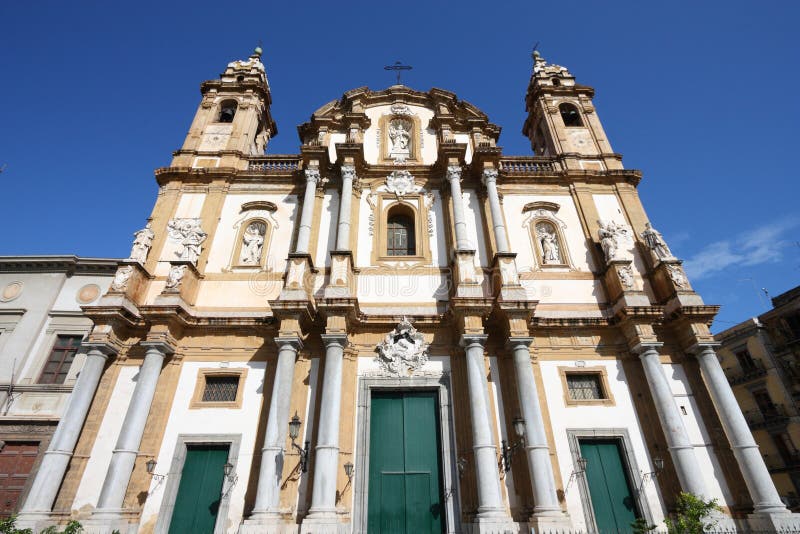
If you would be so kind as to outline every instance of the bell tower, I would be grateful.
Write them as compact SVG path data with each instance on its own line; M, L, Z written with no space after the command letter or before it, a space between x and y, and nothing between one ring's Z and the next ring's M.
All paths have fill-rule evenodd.
M201 84L202 99L182 148L176 152L172 163L173 167L224 167L247 168L246 157L263 154L270 139L277 134L277 128L270 111L271 94L264 66L261 61L262 49L258 46L247 60L240 60L229 63L219 79L206 81Z
M522 131L531 141L532 148L537 156L563 157L568 168L591 170L622 169L621 156L613 152L592 102L594 88L575 83L575 77L565 67L549 63L536 51L532 54L534 65L526 96L526 110L528 114Z

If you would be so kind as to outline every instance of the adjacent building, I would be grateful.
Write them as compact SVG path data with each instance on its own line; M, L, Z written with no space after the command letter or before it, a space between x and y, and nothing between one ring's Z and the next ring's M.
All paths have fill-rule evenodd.
M777 488L784 501L795 510L800 509L800 412L800 311L800 286L772 299L773 308L757 318L751 318L714 336L721 344L719 351L722 365L765 460Z
M781 500L718 359L709 326L719 308L703 303L662 237L651 225L636 191L643 173L625 168L602 128L590 87L578 84L569 70L534 55L522 134L530 139L532 155L507 156L498 145L500 130L478 107L441 88L420 92L400 84L376 92L361 86L333 99L299 126L299 154L263 155L277 132L265 68L258 48L247 60L231 62L219 78L201 83L202 98L185 140L168 167L155 170L159 191L152 213L101 299L83 308L94 324L81 346L86 355L73 392L25 499L19 524L39 527L77 517L90 532L207 533L479 532L625 531L637 517L660 525L681 490L719 500L726 511L720 522L772 530L799 524Z
M47 448L60 417L64 411L85 357L81 343L92 327L92 321L82 313L81 307L95 303L108 289L117 267L117 260L68 256L0 256L0 516L13 515L26 494L41 459L41 455Z

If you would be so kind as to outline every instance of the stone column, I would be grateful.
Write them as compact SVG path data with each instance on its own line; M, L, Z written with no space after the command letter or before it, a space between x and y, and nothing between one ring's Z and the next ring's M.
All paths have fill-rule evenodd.
M306 182L306 186L303 203L299 228L295 252L304 254L308 253L315 200L316 188L320 178L319 170L314 168L305 169Z
M468 238L464 212L462 193L460 185L462 170L461 166L447 166L447 177L450 185L453 207L453 211L456 239L456 250L470 250L473 248Z
M126 492L134 466L164 361L167 354L172 352L171 347L159 342L141 343L146 349L145 358L140 368L136 385L113 453L108 471L99 497L96 515L117 515L121 510Z
M342 186L339 210L339 219L336 246L336 250L350 250L350 240L351 206L353 182L355 178L355 168L351 165L343 165L341 168Z
M326 346L326 350L317 440L315 451L314 471L312 501L309 513L303 523L301 532L320 532L319 527L320 523L328 523L335 527L338 523L336 512L336 488L339 458L339 436L340 410L342 390L342 376L343 354L347 341L347 334L323 334L322 338Z
M484 360L484 344L488 335L464 335L461 342L466 352L467 375L473 446L478 498L477 520L485 519L497 521L510 520L504 507L501 495L496 446L493 439L488 392L488 388Z
M297 337L280 337L275 339L279 349L263 447L254 511L247 523L261 524L280 520L279 505L280 486L284 461L284 446L288 431L289 414L295 365L298 352L302 347L302 341ZM262 532L257 528L251 532ZM244 529L239 532L251 531Z
M487 189L488 196L493 225L495 240L497 247L497 252L509 252L510 250L504 222L503 214L500 202L496 184L498 173L497 169L484 169L483 174L483 182Z
M659 358L659 354L656 347L661 345L640 345L635 349L639 354L649 387L653 396L656 408L681 487L685 491L699 496L708 497L708 493L705 486L693 446L690 440Z
M750 495L753 501L755 513L773 514L785 514L789 512L781 500L736 399L713 348L709 346L700 346L697 355L702 374L733 450Z
M529 346L532 341L530 337L509 338L508 345L512 349L517 382L517 388L520 407L525 424L524 447L527 454L529 472L534 500L534 516L563 516L558 500L546 432L530 357Z
M21 516L28 514L48 514L51 510L62 482L85 420L94 397L108 357L112 352L107 345L93 345L90 349L70 397L69 403L59 423L48 448L43 457L24 505L21 510Z

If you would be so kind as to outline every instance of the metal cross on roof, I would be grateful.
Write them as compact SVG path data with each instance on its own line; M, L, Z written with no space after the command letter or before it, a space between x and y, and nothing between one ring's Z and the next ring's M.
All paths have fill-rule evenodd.
M383 68L386 70L396 71L397 79L397 85L400 85L400 79L402 70L410 70L414 67L410 66L404 65L399 61L395 61L394 65L386 66Z

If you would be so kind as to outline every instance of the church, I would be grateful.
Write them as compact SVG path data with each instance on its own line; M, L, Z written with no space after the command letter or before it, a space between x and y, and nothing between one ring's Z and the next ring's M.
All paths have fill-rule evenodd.
M154 171L159 188L153 210L103 296L82 308L93 324L81 347L83 368L22 506L17 525L38 528L78 519L88 533L263 533L274 534L415 533L626 532L637 518L661 528L682 490L720 503L719 526L779 531L800 525L782 502L721 367L709 327L719 307L703 303L662 236L649 221L637 192L643 172L625 168L607 137L593 103L594 89L578 83L570 71L534 53L522 134L530 139L531 155L509 156L498 145L500 130L482 110L442 88L422 92L400 84L378 91L356 87L319 108L299 128L299 154L269 154L269 142L278 132L260 47L247 59L229 63L219 78L201 83L201 100L187 136L168 167Z

